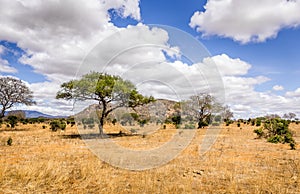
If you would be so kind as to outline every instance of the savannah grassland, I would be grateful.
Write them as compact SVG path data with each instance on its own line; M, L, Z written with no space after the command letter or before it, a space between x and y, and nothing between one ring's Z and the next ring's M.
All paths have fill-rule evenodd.
M15 129L6 128L3 124L0 130L0 193L300 193L300 126L293 123L289 126L295 133L295 139L298 145L297 150L290 150L289 144L271 144L262 139L255 139L256 135L252 132L256 127L242 124L239 128L235 123L228 127L224 126L216 142L208 152L203 155L199 155L199 148L207 129L198 129L192 143L176 158L170 162L158 168L142 171L131 171L114 167L102 161L86 147L84 141L77 136L77 129L68 125L65 132L51 132L48 126L45 130L41 126L45 124L23 125L19 124ZM170 127L158 131L145 137L135 136L115 137L115 141L121 145L139 149L153 147L167 141L176 131ZM6 142L10 136L13 140L12 146L8 146ZM111 125L104 128L113 131Z

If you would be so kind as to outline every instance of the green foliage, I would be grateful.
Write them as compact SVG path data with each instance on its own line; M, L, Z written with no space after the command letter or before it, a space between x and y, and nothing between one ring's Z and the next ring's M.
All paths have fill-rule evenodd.
M119 108L124 107L131 108L133 109L137 107L154 101L154 98L152 96L148 97L144 97L143 95L139 94L134 85L130 81L124 80L120 77L102 73L94 72L90 73L82 76L82 78L78 80L72 80L61 85L61 90L57 94L56 99L62 99L69 100L74 99L78 101L94 100L98 102L99 106L99 131L101 135L103 132L103 126L105 121L108 117L110 113Z
M261 128L257 129L255 129L254 132L255 133L257 134L258 138L262 138L264 135L263 129Z
M234 122L231 120L227 120L225 121L226 125L227 126L228 126Z
M181 121L181 115L179 114L175 114L177 115L173 115L171 118L173 124L176 125L180 125Z
M283 141L283 140L282 136L278 135L277 133L276 135L272 136L267 139L268 142L273 143L278 143Z
M6 120L9 124L11 128L13 128L17 125L18 121L18 120L17 116L11 115L13 116L8 116Z
M54 120L50 122L51 130L54 132L58 130L58 129L65 130L66 126L66 122L62 120Z
M256 121L256 125L257 127L261 126L261 119L257 118Z
M145 123L146 125L148 121L147 119L140 119L142 120L138 120L138 122L140 126L140 127L144 127Z
M295 149L295 145L296 145L294 138L293 140L293 135L291 131L289 130L288 125L289 127L289 122L286 120L281 119L277 118L273 118L275 119L270 119L265 121L263 128L257 129L253 131L258 135L259 138L263 137L267 139L268 142L275 143L289 143L291 148L291 149Z
M237 124L237 127L240 127L241 125L241 123L239 121Z
M195 125L193 124L185 124L184 129L195 129Z

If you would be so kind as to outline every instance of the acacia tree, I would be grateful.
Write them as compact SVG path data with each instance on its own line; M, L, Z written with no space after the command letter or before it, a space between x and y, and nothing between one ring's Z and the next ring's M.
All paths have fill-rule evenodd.
M137 107L154 101L153 96L145 97L138 92L135 87L130 81L124 80L121 77L97 72L92 72L82 76L82 78L78 80L72 80L61 85L61 90L57 94L56 98L59 99L71 100L80 101L85 101L90 100L97 101L98 105L99 129L100 136L104 135L103 134L103 127L105 120L111 112L119 108L124 107L131 108L133 109Z
M216 111L222 107L216 102L216 101L214 97L209 94L202 93L197 95L191 96L189 100L183 102L183 107L185 114L186 114L196 119L198 123L198 128L201 128L207 125L213 112Z
M32 91L20 80L10 77L0 77L0 105L1 107L0 118L3 118L5 114L6 110L10 109L13 105L18 104L20 104L31 105L36 103L33 100Z

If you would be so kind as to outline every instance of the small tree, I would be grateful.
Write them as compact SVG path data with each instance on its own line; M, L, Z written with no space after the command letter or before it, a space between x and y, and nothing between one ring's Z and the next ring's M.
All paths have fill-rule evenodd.
M231 112L230 107L227 105L224 107L223 108L221 115L224 121L226 122L232 119L233 117L233 112Z
M10 108L14 105L17 104L21 104L30 105L35 104L35 103L32 98L33 98L32 93L28 87L20 80L10 77L0 77L0 108L1 106L0 118L4 118L6 110Z
M77 80L72 80L61 85L61 90L57 94L56 98L69 100L73 99L76 101L85 101L89 100L96 101L98 104L97 108L99 120L99 132L102 137L103 134L103 127L105 119L109 116L110 113L119 108L123 107L134 108L154 101L154 97L144 97L143 95L139 94L134 85L130 81L124 80L120 77L102 73L95 72L91 72L91 73L84 75L81 79Z
M207 126L210 121L210 118L213 112L221 108L220 104L217 103L214 97L208 94L200 94L192 96L191 96L189 100L182 102L184 113L196 119L198 123L198 128L203 128L201 127Z
M283 117L283 118L291 120L296 118L296 114L291 112L289 113L285 113Z

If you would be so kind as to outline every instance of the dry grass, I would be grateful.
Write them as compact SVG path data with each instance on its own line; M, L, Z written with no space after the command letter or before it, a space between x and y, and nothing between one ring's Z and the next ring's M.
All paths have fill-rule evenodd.
M253 131L254 127L242 125L240 129L234 124L229 127L224 127L218 139L209 152L200 156L199 149L205 133L205 129L198 130L192 143L178 157L167 164L155 169L143 171L130 171L113 167L101 161L88 150L83 141L78 138L63 138L69 135L77 135L76 128L68 126L66 132L50 132L50 128L42 129L42 124L18 126L16 130L6 129L3 124L0 130L0 193L125 193L300 193L300 146L296 151L289 150L289 145L271 144L255 138ZM126 137L118 137L113 140L123 146L146 149L154 145L159 145L169 139L174 134L172 129L160 130L144 138L140 136ZM297 143L300 144L300 125L290 125L296 134L295 138ZM10 136L13 140L13 146L7 146L6 142Z

